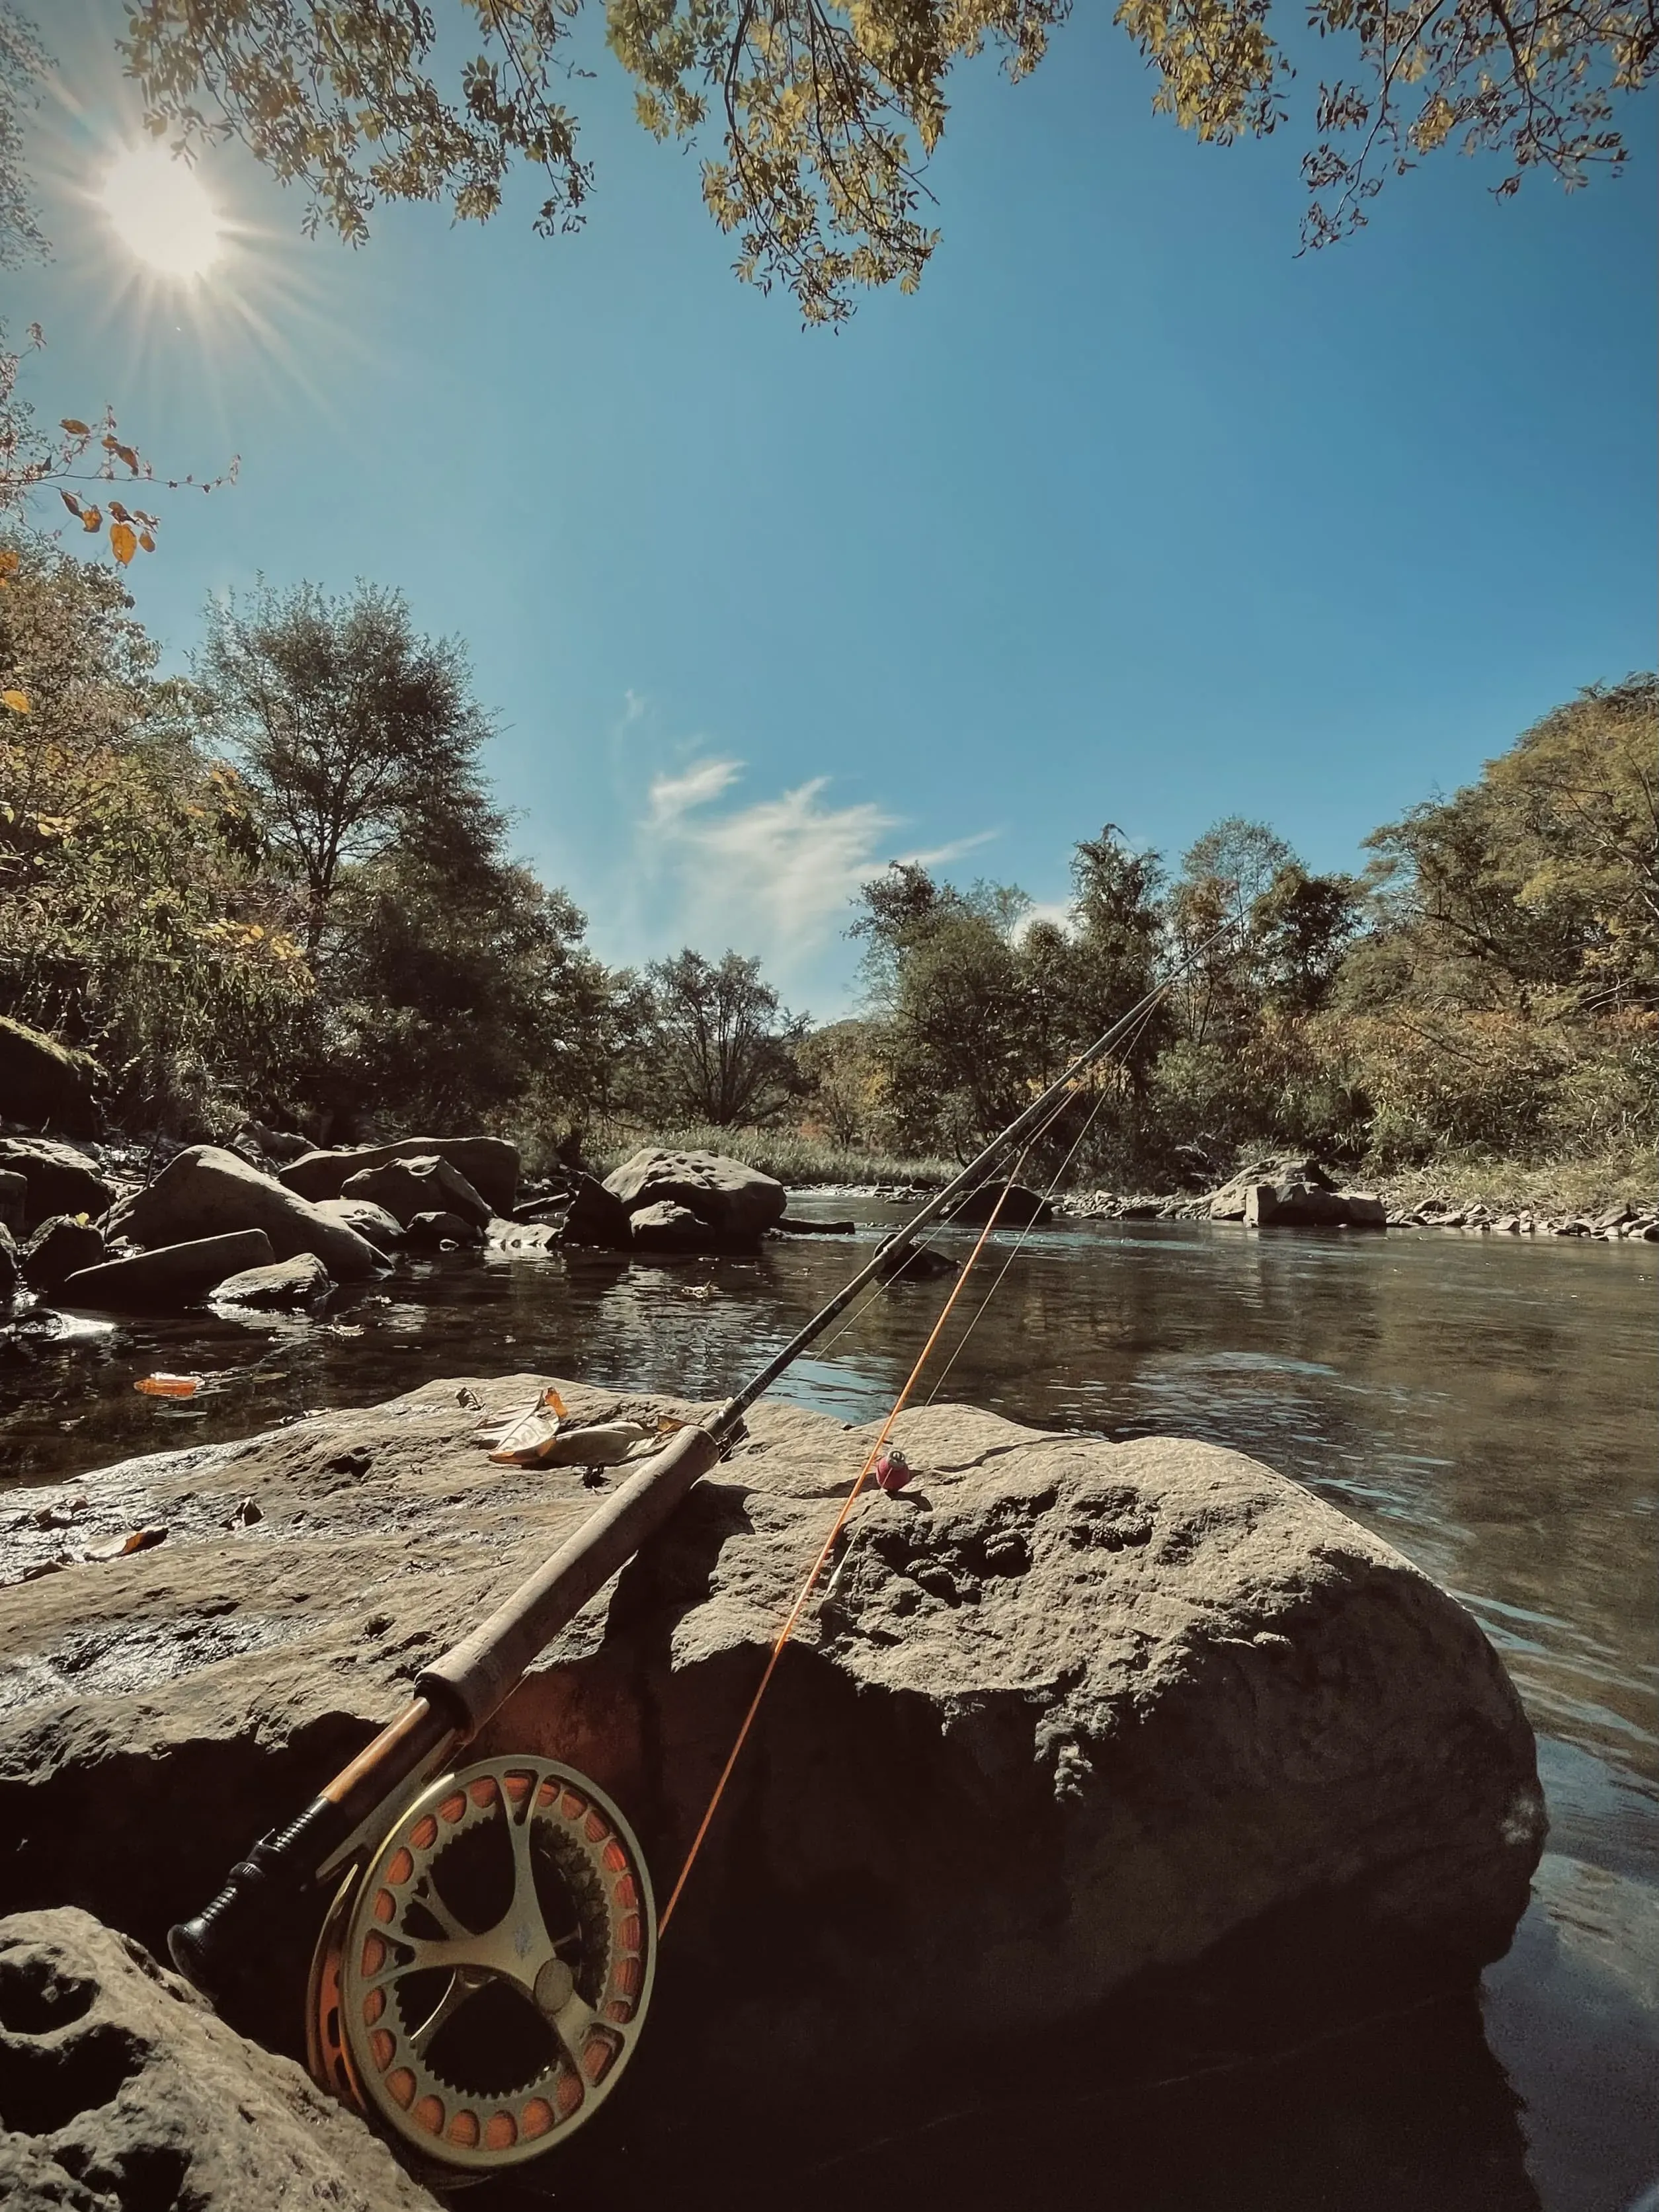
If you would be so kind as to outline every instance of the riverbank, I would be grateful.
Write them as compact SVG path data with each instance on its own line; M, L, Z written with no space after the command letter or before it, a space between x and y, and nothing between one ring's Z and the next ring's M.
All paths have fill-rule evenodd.
M1429 1224L1458 1212L1478 1214L1467 1226L1529 1219L1537 1231L1581 1223L1586 1233L1603 1233L1622 1213L1626 1220L1652 1220L1659 1206L1659 1154L1622 1150L1596 1157L1525 1162L1485 1155L1449 1156L1418 1165L1385 1170L1362 1163L1341 1172L1344 1184L1376 1194L1395 1222ZM959 1172L960 1163L935 1157L869 1152L790 1131L697 1127L660 1133L631 1132L599 1142L589 1162L603 1176L641 1146L716 1152L774 1176L791 1188L842 1193L930 1192ZM1060 1211L1074 1218L1203 1218L1211 1191L1248 1164L1241 1154L1232 1168L1218 1166L1200 1188L1166 1178L1106 1186L1087 1175L1068 1177L1059 1194Z

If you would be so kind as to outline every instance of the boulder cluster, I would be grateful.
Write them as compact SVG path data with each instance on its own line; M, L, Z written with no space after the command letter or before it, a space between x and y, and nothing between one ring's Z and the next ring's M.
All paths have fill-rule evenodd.
M229 1147L202 1145L178 1151L143 1182L107 1169L90 1149L41 1136L0 1136L0 1304L21 1290L71 1307L112 1311L176 1310L203 1302L232 1308L316 1312L339 1285L368 1279L387 1270L398 1249L431 1252L493 1244L518 1248L568 1244L658 1253L749 1250L785 1218L783 1185L739 1163L704 1152L641 1150L605 1181L572 1170L521 1199L518 1147L495 1136L412 1137L376 1146L320 1150L251 1123Z

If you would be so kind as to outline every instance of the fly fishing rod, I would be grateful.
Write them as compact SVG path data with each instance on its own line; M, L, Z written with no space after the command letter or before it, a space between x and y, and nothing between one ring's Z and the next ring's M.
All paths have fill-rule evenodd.
M204 1993L223 1996L245 1962L310 1892L337 1884L313 1958L307 2005L307 2057L314 2079L372 2123L439 2185L538 2158L600 2108L635 2050L653 1983L657 1924L647 1866L626 1819L588 1778L538 1754L454 1764L544 1649L742 1437L744 1414L865 1288L891 1278L920 1237L1044 1127L1082 1078L1146 1016L1207 944L1127 1011L878 1249L872 1258L706 1423L682 1427L479 1626L418 1676L409 1705L289 1823L255 1843L207 1906L168 1935L174 1963Z

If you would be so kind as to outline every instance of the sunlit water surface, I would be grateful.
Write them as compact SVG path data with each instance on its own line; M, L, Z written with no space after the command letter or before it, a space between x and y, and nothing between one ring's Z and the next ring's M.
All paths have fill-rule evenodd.
M1656 1629L1656 1246L1550 1243L1425 1232L1369 1237L1104 1223L1033 1234L951 1367L944 1392L1028 1422L1109 1435L1193 1435L1253 1454L1385 1536L1466 1602L1507 1662L1537 1730L1553 1828L1530 1913L1473 2005L1381 2022L1332 2045L1124 2100L1014 2088L866 2142L844 2112L826 2140L793 2150L774 2177L783 2202L1001 2207L1012 2194L1140 2212L1659 2212L1659 1639ZM240 1434L315 1407L373 1401L436 1376L539 1370L710 1398L726 1392L852 1272L860 1246L829 1238L775 1243L756 1259L666 1263L493 1254L416 1263L316 1324L187 1321L101 1327L0 1367L0 1482L59 1480L138 1451ZM883 1296L781 1387L799 1401L856 1421L883 1413L924 1341L944 1293L935 1283ZM204 1371L213 1385L188 1405L142 1399L132 1382L154 1368ZM863 1249L898 1212L878 1200L800 1199L804 1214L857 1217Z

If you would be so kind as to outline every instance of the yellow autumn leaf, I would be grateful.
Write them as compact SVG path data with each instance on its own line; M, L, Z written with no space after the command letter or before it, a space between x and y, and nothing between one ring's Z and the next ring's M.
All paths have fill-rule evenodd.
M80 518L84 530L90 533L96 533L102 526L103 518L101 509L94 506L80 512Z
M0 692L0 702L13 712L18 714L28 714L31 710L31 702L27 694L20 689L9 689Z
M61 421L60 427L73 436L82 437L88 437L91 434L89 428L87 424L75 418L64 418Z
M153 553L155 550L155 541L149 530L144 529L139 534L139 544L144 551Z
M125 565L131 561L138 549L138 537L127 521L117 521L112 526L110 533L111 550L119 564Z

